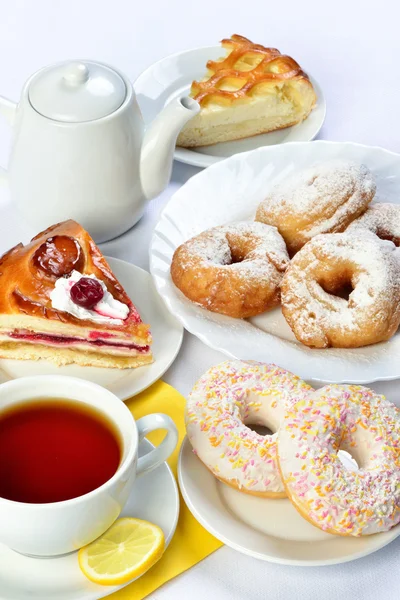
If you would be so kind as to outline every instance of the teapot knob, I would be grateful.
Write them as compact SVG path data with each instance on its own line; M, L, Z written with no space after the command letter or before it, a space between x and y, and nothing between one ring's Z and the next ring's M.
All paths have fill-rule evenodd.
M89 78L89 69L85 64L76 62L77 63L71 63L65 67L63 78L67 84L73 86L85 83Z

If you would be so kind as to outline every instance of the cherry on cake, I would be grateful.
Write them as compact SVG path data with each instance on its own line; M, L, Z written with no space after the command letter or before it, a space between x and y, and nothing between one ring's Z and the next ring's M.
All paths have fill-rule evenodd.
M106 367L123 369L137 367L152 362L150 327L143 323L137 310L89 234L75 221L70 220L55 225L40 233L26 245L19 244L4 254L0 259L0 357L31 360L44 359L52 361L59 365L74 363L84 366Z

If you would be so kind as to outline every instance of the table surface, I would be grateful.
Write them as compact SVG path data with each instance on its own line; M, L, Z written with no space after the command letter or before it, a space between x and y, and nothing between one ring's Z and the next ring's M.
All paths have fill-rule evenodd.
M169 54L197 46L212 45L235 32L294 56L305 69L314 75L324 89L327 103L327 118L318 138L376 145L400 152L400 129L398 114L400 84L396 62L400 47L396 15L399 11L396 0L369 1L339 0L332 2L287 0L284 5L273 2L254 2L245 6L242 0L203 0L196 5L178 0L112 0L34 0L0 0L0 93L17 101L25 79L42 65L69 58L91 58L116 65L133 80L150 64ZM209 598L223 600L288 600L294 597L305 600L313 596L331 600L350 598L368 600L397 600L399 596L398 571L400 544L400 539L372 556L352 563L330 567L306 569L275 565L257 561L225 547L153 594L151 600L178 600L190 596L191 600ZM148 251L151 234L160 212L174 192L200 169L175 163L171 182L167 190L149 205L146 214L134 228L122 237L102 245L103 252L148 269ZM186 395L196 380L207 368L224 359L223 355L208 348L193 336L186 333L180 354L163 379ZM4 188L0 192L0 253L21 240L27 240L31 231L19 220ZM6 165L11 134L5 122L0 120L0 164ZM397 382L390 382L370 386L397 401Z

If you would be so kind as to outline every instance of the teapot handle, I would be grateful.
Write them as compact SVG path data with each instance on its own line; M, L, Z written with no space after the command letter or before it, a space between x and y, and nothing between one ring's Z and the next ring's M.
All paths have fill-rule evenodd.
M14 120L15 113L17 106L17 104L1 96L0 97L0 113L6 118L10 125L12 125ZM0 181L7 181L8 171L4 167L0 166Z

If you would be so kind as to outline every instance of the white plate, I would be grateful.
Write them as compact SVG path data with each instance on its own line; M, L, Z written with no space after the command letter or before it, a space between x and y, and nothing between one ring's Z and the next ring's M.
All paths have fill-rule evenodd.
M180 454L178 468L179 485L184 499L189 509L202 526L218 539L235 550L259 559L282 564L298 566L323 566L347 562L366 556L387 545L400 535L400 525L387 532L359 538L337 536L326 533L313 526L300 515L287 499L264 499L242 493L218 481L193 453L189 441L185 437Z
M93 583L86 579L79 569L76 552L59 557L47 558L33 558L19 554L0 544L0 600L71 600L96 600L109 595L128 584L121 586L101 586ZM163 464L153 471L140 477L136 482L121 516L132 516L152 522L160 526L164 532L167 548L175 532L179 514L179 494L173 474L167 464ZM139 446L139 456L146 454L154 447L146 438Z
M205 65L209 59L216 60L224 53L220 46L212 46L193 49L169 56L153 64L137 78L134 84L135 89L146 126L152 121L168 102L177 97L189 94L192 81L202 79L205 72ZM201 167L207 167L223 159L238 153L251 150L259 147L280 144L293 141L308 141L314 139L320 130L325 119L326 107L325 101L321 88L314 78L310 77L317 95L317 105L308 118L299 125L241 140L192 149L176 148L175 153L175 159L181 162Z
M295 143L272 147L266 147L232 157L197 174L176 192L164 210L154 232L150 253L151 271L158 290L169 308L181 321L187 330L194 334L207 344L231 357L275 363L294 372L307 380L363 383L400 377L400 332L387 342L356 349L310 349L296 341L279 308L249 320L235 319L207 311L187 300L173 284L170 275L170 265L174 251L182 242L211 227L254 217L256 207L273 184L293 171L315 163L340 157L365 163L376 175L379 196L393 203L400 203L400 155L378 148L349 143L316 141L307 143Z
M154 363L135 369L113 369L89 367L84 367L77 365L58 366L46 361L20 361L12 359L0 359L0 384L8 380L25 376L51 374L59 374L77 377L94 382L110 390L123 401L142 391L160 378L172 363L177 355L181 345L183 336L183 327L170 313L160 299L156 291L150 274L136 266L121 260L109 257L107 259L115 275L121 283L139 311L143 321L150 324L153 338L153 344L152 349L154 357Z

